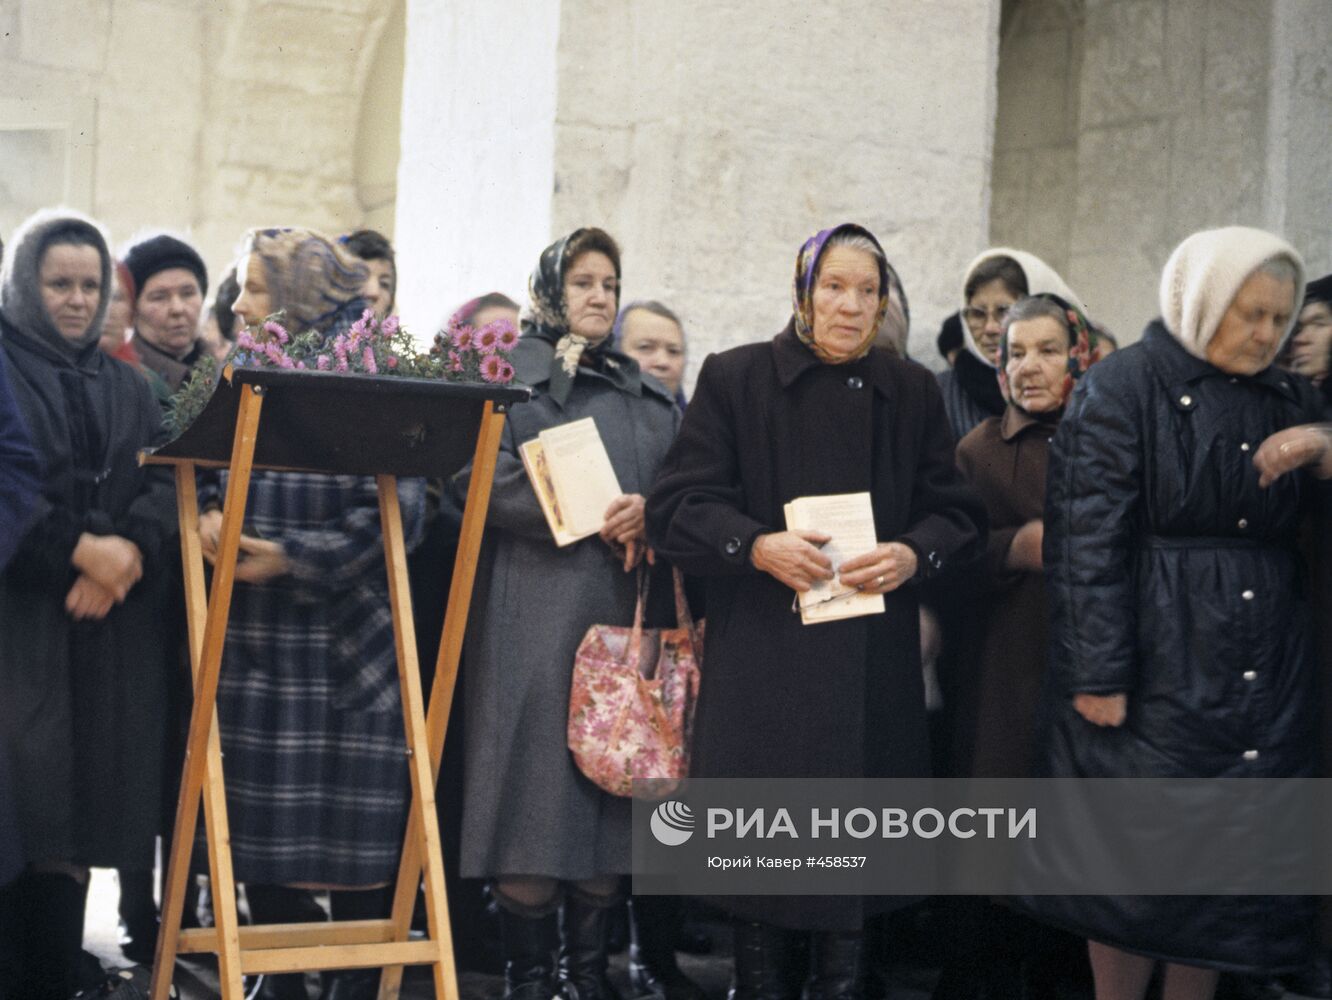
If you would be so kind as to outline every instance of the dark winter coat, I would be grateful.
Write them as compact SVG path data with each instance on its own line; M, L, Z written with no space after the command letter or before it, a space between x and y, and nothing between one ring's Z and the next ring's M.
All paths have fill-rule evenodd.
M757 534L784 530L783 504L805 495L871 492L879 540L905 542L917 553L921 577L935 573L984 542L984 510L954 467L952 438L936 381L926 369L877 350L852 364L824 365L798 340L790 326L774 339L716 354L705 361L679 436L647 501L649 538L660 554L705 581L708 622L692 763L694 777L906 777L927 775L929 767L915 587L909 584L886 596L884 614L804 627L791 609L792 591L750 564L750 549ZM859 929L865 912L864 900L853 897L753 897L725 902L739 916L797 928Z
M8 747L15 785L18 819L28 859L71 861L108 867L152 868L153 838L159 829L169 651L161 614L169 561L176 558L174 493L169 469L138 466L137 451L163 440L160 410L143 378L128 365L103 355L94 341L73 355L0 321L12 390L43 466L39 510L0 582L0 727ZM77 575L69 562L80 534L118 534L137 544L143 555L145 574L126 599L99 622L74 622L64 610L65 598Z
M1043 572L1010 570L1004 566L1015 535L1026 523L1043 518L1050 441L1058 424L1040 420L1011 405L1001 417L988 417L961 441L957 450L957 464L985 504L989 519L984 588L963 616L979 629L978 654L959 690L958 755L964 772L980 777L1023 777L1029 772L1038 710L1049 650L1049 613Z
M1303 510L1327 502L1326 487L1300 471L1260 490L1252 458L1261 441L1280 429L1318 419L1318 403L1306 385L1272 368L1252 377L1233 377L1188 353L1158 321L1149 326L1142 341L1095 366L1075 389L1054 441L1050 463L1044 549L1052 607L1051 728L1045 763L1054 776L1121 777L1274 777L1310 775L1316 762L1318 709L1309 606L1296 532ZM1034 911L1093 939L1144 954L1220 968L1274 971L1304 962L1312 928L1308 900L1294 897L1045 897L1027 902ZM1074 693L1128 693L1128 716L1121 728L1099 728L1084 721L1071 707ZM1168 827L1142 835L1169 836Z

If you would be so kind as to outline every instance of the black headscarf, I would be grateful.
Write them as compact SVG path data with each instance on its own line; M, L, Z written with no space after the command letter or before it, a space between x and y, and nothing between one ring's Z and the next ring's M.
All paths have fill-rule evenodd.
M558 403L564 405L581 366L599 373L619 389L636 395L641 392L641 380L638 365L632 358L613 349L610 333L594 343L569 331L563 279L570 264L569 247L586 234L601 231L580 228L552 244L543 251L529 281L530 302L520 319L522 337L547 342L555 348L549 374L548 394ZM620 277L619 256L612 259L618 284Z

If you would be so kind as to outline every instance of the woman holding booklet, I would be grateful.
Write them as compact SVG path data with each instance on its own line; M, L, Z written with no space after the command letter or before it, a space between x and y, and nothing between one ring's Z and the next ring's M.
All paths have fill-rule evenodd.
M645 557L644 499L681 419L671 396L654 379L643 379L634 360L610 348L620 285L620 254L612 237L598 229L579 229L545 249L530 282L531 300L512 359L518 379L536 389L532 401L511 411L506 424L495 473L476 596L478 608L466 643L466 771L461 875L492 879L503 925L507 999L548 1000L562 985L584 1000L615 996L606 978L605 922L630 864L630 801L601 791L579 772L565 746L574 653L591 624L632 624L636 600L635 566ZM551 957L559 945L558 973Z
M708 624L691 774L703 778L862 778L926 776L929 760L914 581L978 554L986 533L984 509L954 468L953 445L938 385L927 370L872 347L887 310L891 269L877 240L859 225L842 225L811 237L797 255L793 318L777 337L712 356L704 363L685 420L648 501L649 538L660 554L705 581ZM859 979L861 926L874 904L860 897L753 897L724 900L736 920L735 1000L799 996L803 977L790 963L796 932L813 932L807 996L818 1000L852 994Z

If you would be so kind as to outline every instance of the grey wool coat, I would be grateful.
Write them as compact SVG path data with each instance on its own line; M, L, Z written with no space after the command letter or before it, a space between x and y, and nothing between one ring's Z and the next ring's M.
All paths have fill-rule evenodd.
M525 337L512 355L518 379L537 390L531 401L514 407L508 415L497 463L464 660L466 766L461 871L465 877L529 874L575 880L630 870L630 800L605 794L579 772L566 745L567 714L575 650L592 624L632 624L636 574L627 572L608 546L596 535L557 549L524 470L517 448L546 428L588 417L595 420L623 493L646 494L672 442L680 412L659 382L644 376L638 393L619 390L593 369L582 367L563 407L544 391L555 349L549 343ZM468 472L464 470L454 485L465 490Z

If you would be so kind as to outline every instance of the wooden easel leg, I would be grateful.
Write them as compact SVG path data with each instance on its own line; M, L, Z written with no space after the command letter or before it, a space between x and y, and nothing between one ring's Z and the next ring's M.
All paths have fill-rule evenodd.
M425 895L430 939L438 948L438 959L433 965L436 997L457 1000L458 994L434 793L435 783L430 763L419 666L411 604L407 560L396 479L382 474L377 481L400 685L412 791L413 814L417 821L411 829L425 862Z
M487 402L478 434L459 542L447 604L445 622L436 665L436 673L426 718L432 811L434 785L439 769L471 600L496 463L505 418L503 412L496 412L492 403ZM422 801L415 797L412 805L391 915L395 940L406 940L422 866L421 836L417 833L422 823ZM384 969L378 1000L397 1000L403 971L402 966L391 966ZM438 994L453 1000L456 994ZM449 953L452 960L452 943L450 935ZM427 903L431 891L427 880ZM432 812L431 822L438 822ZM437 932L432 924L432 936Z
M195 674L194 699L164 892L161 929L156 946L151 1000L168 1000L177 949L181 916L201 797L204 805L219 938L219 968L223 1000L242 1000L239 947L229 841L226 837L226 816L216 712L217 686L262 402L261 394L248 384L242 388L212 591L205 612L193 464L178 466L177 483L192 664Z

